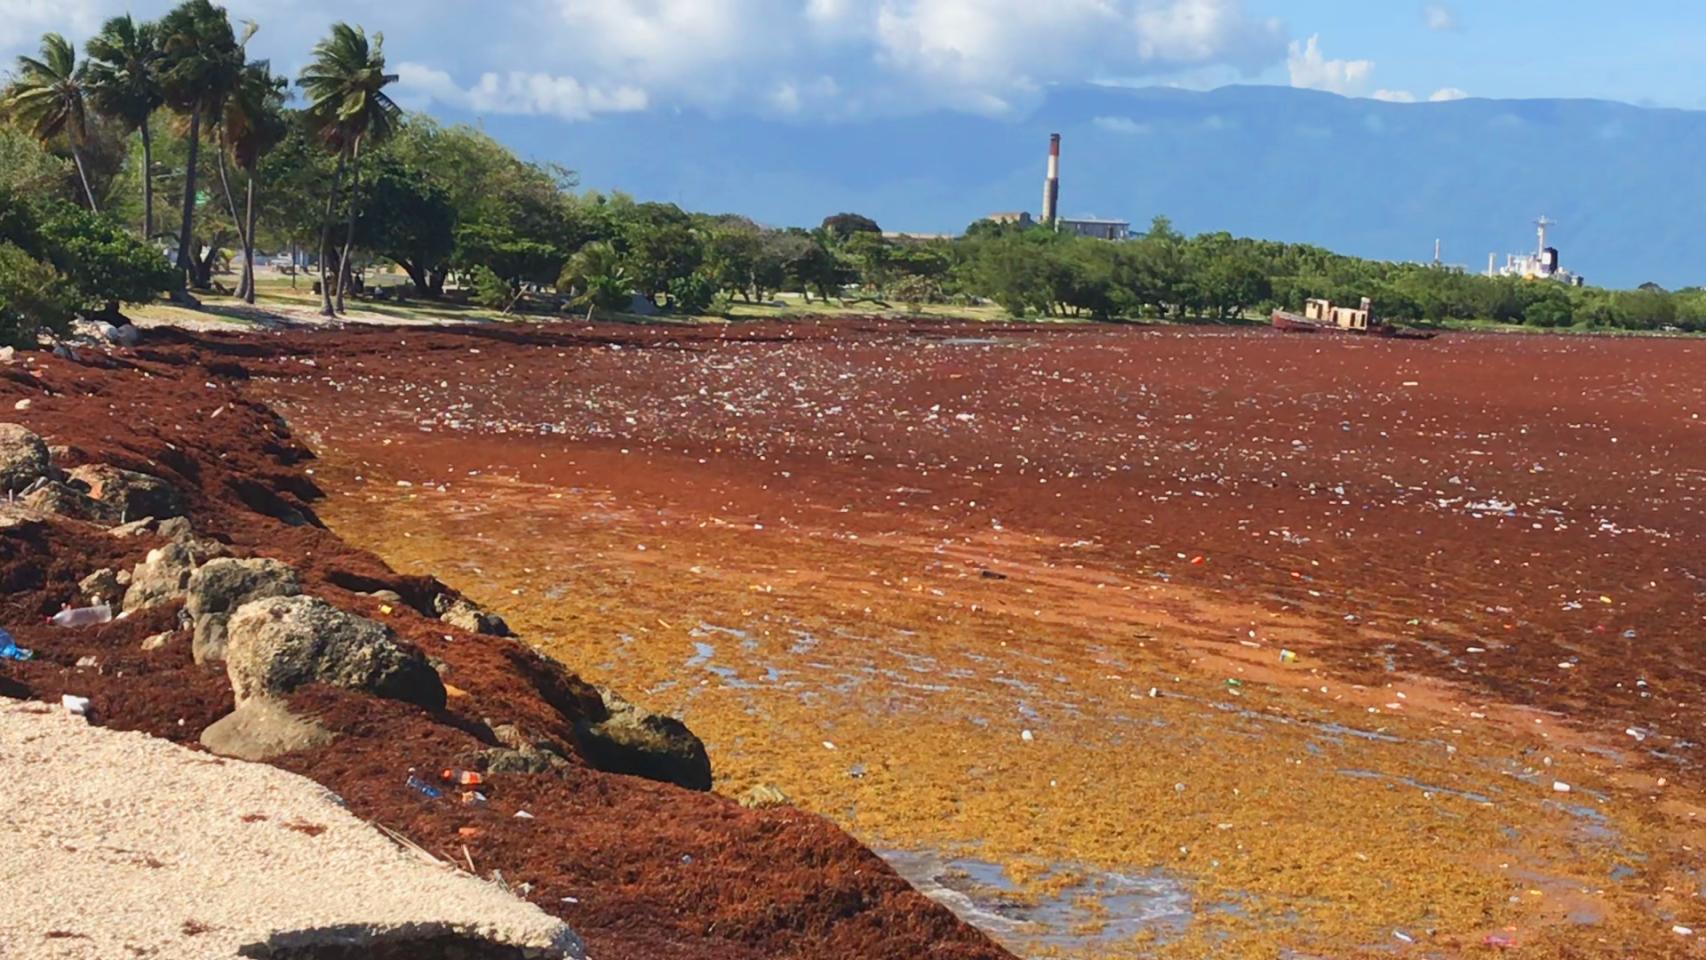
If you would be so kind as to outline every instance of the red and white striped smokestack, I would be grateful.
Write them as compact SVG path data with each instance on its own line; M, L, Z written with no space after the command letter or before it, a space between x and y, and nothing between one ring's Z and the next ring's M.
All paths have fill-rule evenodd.
M1061 136L1057 133L1050 136L1050 151L1042 212L1042 224L1051 227L1055 225L1058 211L1060 164L1060 154Z

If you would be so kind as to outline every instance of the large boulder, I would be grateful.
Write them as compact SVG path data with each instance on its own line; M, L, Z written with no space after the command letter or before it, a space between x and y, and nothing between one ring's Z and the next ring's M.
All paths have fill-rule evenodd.
M94 572L79 582L78 596L86 605L115 604L122 600L125 590L118 573L109 568Z
M57 480L45 479L31 486L28 493L21 498L20 502L27 507L41 513L106 525L113 523L114 514L103 504L79 489Z
M671 783L691 790L708 791L712 786L711 764L703 743L679 719L646 712L608 689L598 688L609 716L603 722L595 723L583 719L576 724L577 745L588 762L597 769Z
M182 497L173 486L159 478L102 464L74 468L70 473L73 482L87 488L89 496L103 504L118 522L126 522L146 517L165 519L182 515L184 508Z
M253 601L270 598L294 596L301 593L296 571L287 564L268 558L241 559L220 558L209 561L195 570L187 583L185 609L193 621L193 654L196 663L225 660L228 619L238 608Z
M227 623L227 669L238 705L262 695L283 695L310 684L328 684L442 710L447 694L438 674L419 651L399 644L388 627L342 611L315 597L297 596L258 600L241 606Z
M51 460L47 446L41 438L21 425L12 423L0 423L0 495L19 492L38 480L51 475Z
M201 745L216 755L254 762L266 762L287 754L322 746L332 741L335 735L316 720L295 715L281 701L268 697L255 697L241 704L236 710L207 727L200 736Z

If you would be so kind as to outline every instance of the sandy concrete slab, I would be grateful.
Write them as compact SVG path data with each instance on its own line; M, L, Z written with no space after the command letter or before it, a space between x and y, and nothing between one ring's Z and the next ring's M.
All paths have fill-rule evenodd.
M8 905L0 914L0 958L10 960L103 960L126 957L216 958L317 955L301 948L324 944L363 948L391 946L410 957L437 958L444 943L454 943L475 957L578 958L585 956L575 933L542 910L491 884L404 850L346 811L334 795L307 779L264 765L224 760L140 734L111 732L43 704L0 700L0 886Z

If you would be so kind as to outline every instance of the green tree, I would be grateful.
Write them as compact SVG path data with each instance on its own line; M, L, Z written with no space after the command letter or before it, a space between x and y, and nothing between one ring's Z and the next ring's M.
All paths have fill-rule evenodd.
M197 172L203 122L217 122L225 101L237 84L243 65L243 50L224 9L213 5L209 0L187 0L161 18L158 29L162 53L159 77L165 102L184 120L187 147L176 264L186 278L201 278L193 245L194 216L197 202Z
M322 314L330 317L343 308L345 280L349 272L349 255L354 241L357 205L351 201L345 242L339 257L338 291L335 304L326 265L331 243L331 222L347 165L355 167L353 193L360 190L359 164L364 143L381 143L395 131L401 120L401 111L384 90L399 78L386 72L382 35L376 34L370 42L363 29L339 22L315 48L313 62L301 72L298 81L309 101L307 120L326 148L338 157L337 171L327 198L321 260Z
M843 212L826 217L822 222L821 229L838 243L845 242L855 234L867 233L880 235L882 231L876 221L860 214Z
M107 218L63 201L48 204L41 216L38 231L39 254L56 268L64 280L65 294L74 307L87 313L98 313L115 322L125 322L120 310L121 302L145 302L173 286L175 271L151 244Z
M153 172L153 147L149 119L165 103L159 73L161 53L157 29L153 23L138 23L128 14L106 20L99 33L87 41L87 81L92 101L97 110L123 123L127 131L139 133L142 152L140 176L143 208L142 237L151 239L154 233Z
M0 96L0 112L28 130L44 147L63 138L67 145L78 175L85 198L91 210L99 209L83 161L83 147L88 138L90 125L86 66L78 63L75 48L61 35L52 32L43 37L39 57L19 56L16 62L15 77Z
M391 153L377 160L359 205L358 245L395 262L411 279L416 297L435 297L442 289L434 286L435 275L441 285L444 267L456 248L458 217L449 192L432 177Z
M75 307L64 288L63 279L51 266L37 260L13 243L0 241L0 346L32 347L37 344L38 331L44 328L63 336L69 329Z
M667 298L672 282L691 276L700 267L704 255L699 236L694 231L691 219L674 204L642 203L623 213L617 240L627 259L628 269L639 292L656 302L660 296Z

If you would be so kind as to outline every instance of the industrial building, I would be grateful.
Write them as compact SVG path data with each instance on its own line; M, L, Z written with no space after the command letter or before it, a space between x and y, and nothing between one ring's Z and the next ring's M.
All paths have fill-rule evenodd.
M1528 280L1543 280L1564 283L1575 286L1585 285L1584 278L1562 268L1558 248L1548 245L1548 229L1558 224L1543 215L1535 223L1538 229L1538 246L1535 254L1509 254L1504 268L1496 268L1496 254L1489 254L1488 276L1513 277Z
M1130 221L1125 220L1088 218L1068 218L1059 216L1061 134L1051 134L1041 219L1036 221L1027 211L991 213L986 219L995 223L1028 227L1039 224L1055 231L1088 238L1115 241L1125 241L1131 237Z

